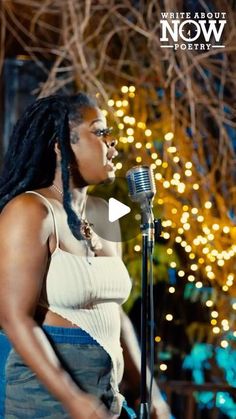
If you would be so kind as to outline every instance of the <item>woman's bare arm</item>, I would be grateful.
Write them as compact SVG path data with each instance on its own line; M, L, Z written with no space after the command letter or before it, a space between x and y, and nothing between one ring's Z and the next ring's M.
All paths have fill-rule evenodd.
M55 397L61 401L73 418L97 418L101 419L108 418L104 410L98 408L98 402L80 390L61 366L50 344L45 335L34 319L35 312L48 263L49 251L48 241L52 230L52 219L45 205L36 198L31 196L23 195L16 198L5 207L0 217L0 322L17 351L27 364Z

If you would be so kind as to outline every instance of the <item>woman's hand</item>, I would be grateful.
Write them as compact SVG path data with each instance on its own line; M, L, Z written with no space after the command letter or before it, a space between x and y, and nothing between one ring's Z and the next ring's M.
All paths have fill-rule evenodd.
M170 419L171 416L169 407L165 401L163 400L165 399L157 399L152 401L151 412L151 419Z
M70 414L73 419L111 419L112 417L109 413L104 404L94 397L85 393L82 394L84 395L79 395L78 398L72 400L71 404L68 408Z

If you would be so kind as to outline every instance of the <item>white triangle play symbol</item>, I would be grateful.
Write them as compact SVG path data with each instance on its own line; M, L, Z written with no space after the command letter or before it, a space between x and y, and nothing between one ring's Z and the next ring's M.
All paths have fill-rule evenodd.
M117 220L127 214L131 211L130 207L122 203L114 198L109 198L109 205L108 214L109 222L113 222Z

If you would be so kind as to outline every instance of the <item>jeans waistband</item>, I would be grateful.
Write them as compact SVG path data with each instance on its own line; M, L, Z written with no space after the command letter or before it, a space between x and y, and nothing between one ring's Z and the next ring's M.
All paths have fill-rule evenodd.
M80 328L72 328L62 327L47 325L42 325L42 328L49 339L56 343L61 343L82 344L86 344L99 345L99 343L90 336L87 332Z

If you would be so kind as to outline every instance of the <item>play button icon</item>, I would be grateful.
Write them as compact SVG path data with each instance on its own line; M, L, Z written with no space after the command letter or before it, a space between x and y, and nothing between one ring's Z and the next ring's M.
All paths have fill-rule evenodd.
M140 234L140 224L141 220L140 209L140 205L132 201L129 196L128 186L126 178L120 177L116 177L112 183L95 185L89 189L89 196L95 199L93 203L87 199L86 214L88 220L93 226L94 232L101 238L113 242L128 241ZM98 208L102 206L102 212L100 211L97 217L98 209ZM99 199L101 201L96 203L96 199Z
M130 213L131 209L130 207L126 205L114 198L109 198L108 204L109 202L108 212L108 216L109 222L113 222Z
M97 214L98 210L97 211L98 205L95 201L86 208L86 215L88 220L93 226L94 232L101 238L113 242L125 242L133 239L141 233L140 224L141 226L141 212L140 205L136 202L134 202L130 199L127 181L125 177L116 177L112 183L96 185L89 190L89 195L97 199L102 199L99 206L103 208L102 213ZM154 211L154 215L159 218L159 213ZM90 210L92 204L92 212Z

